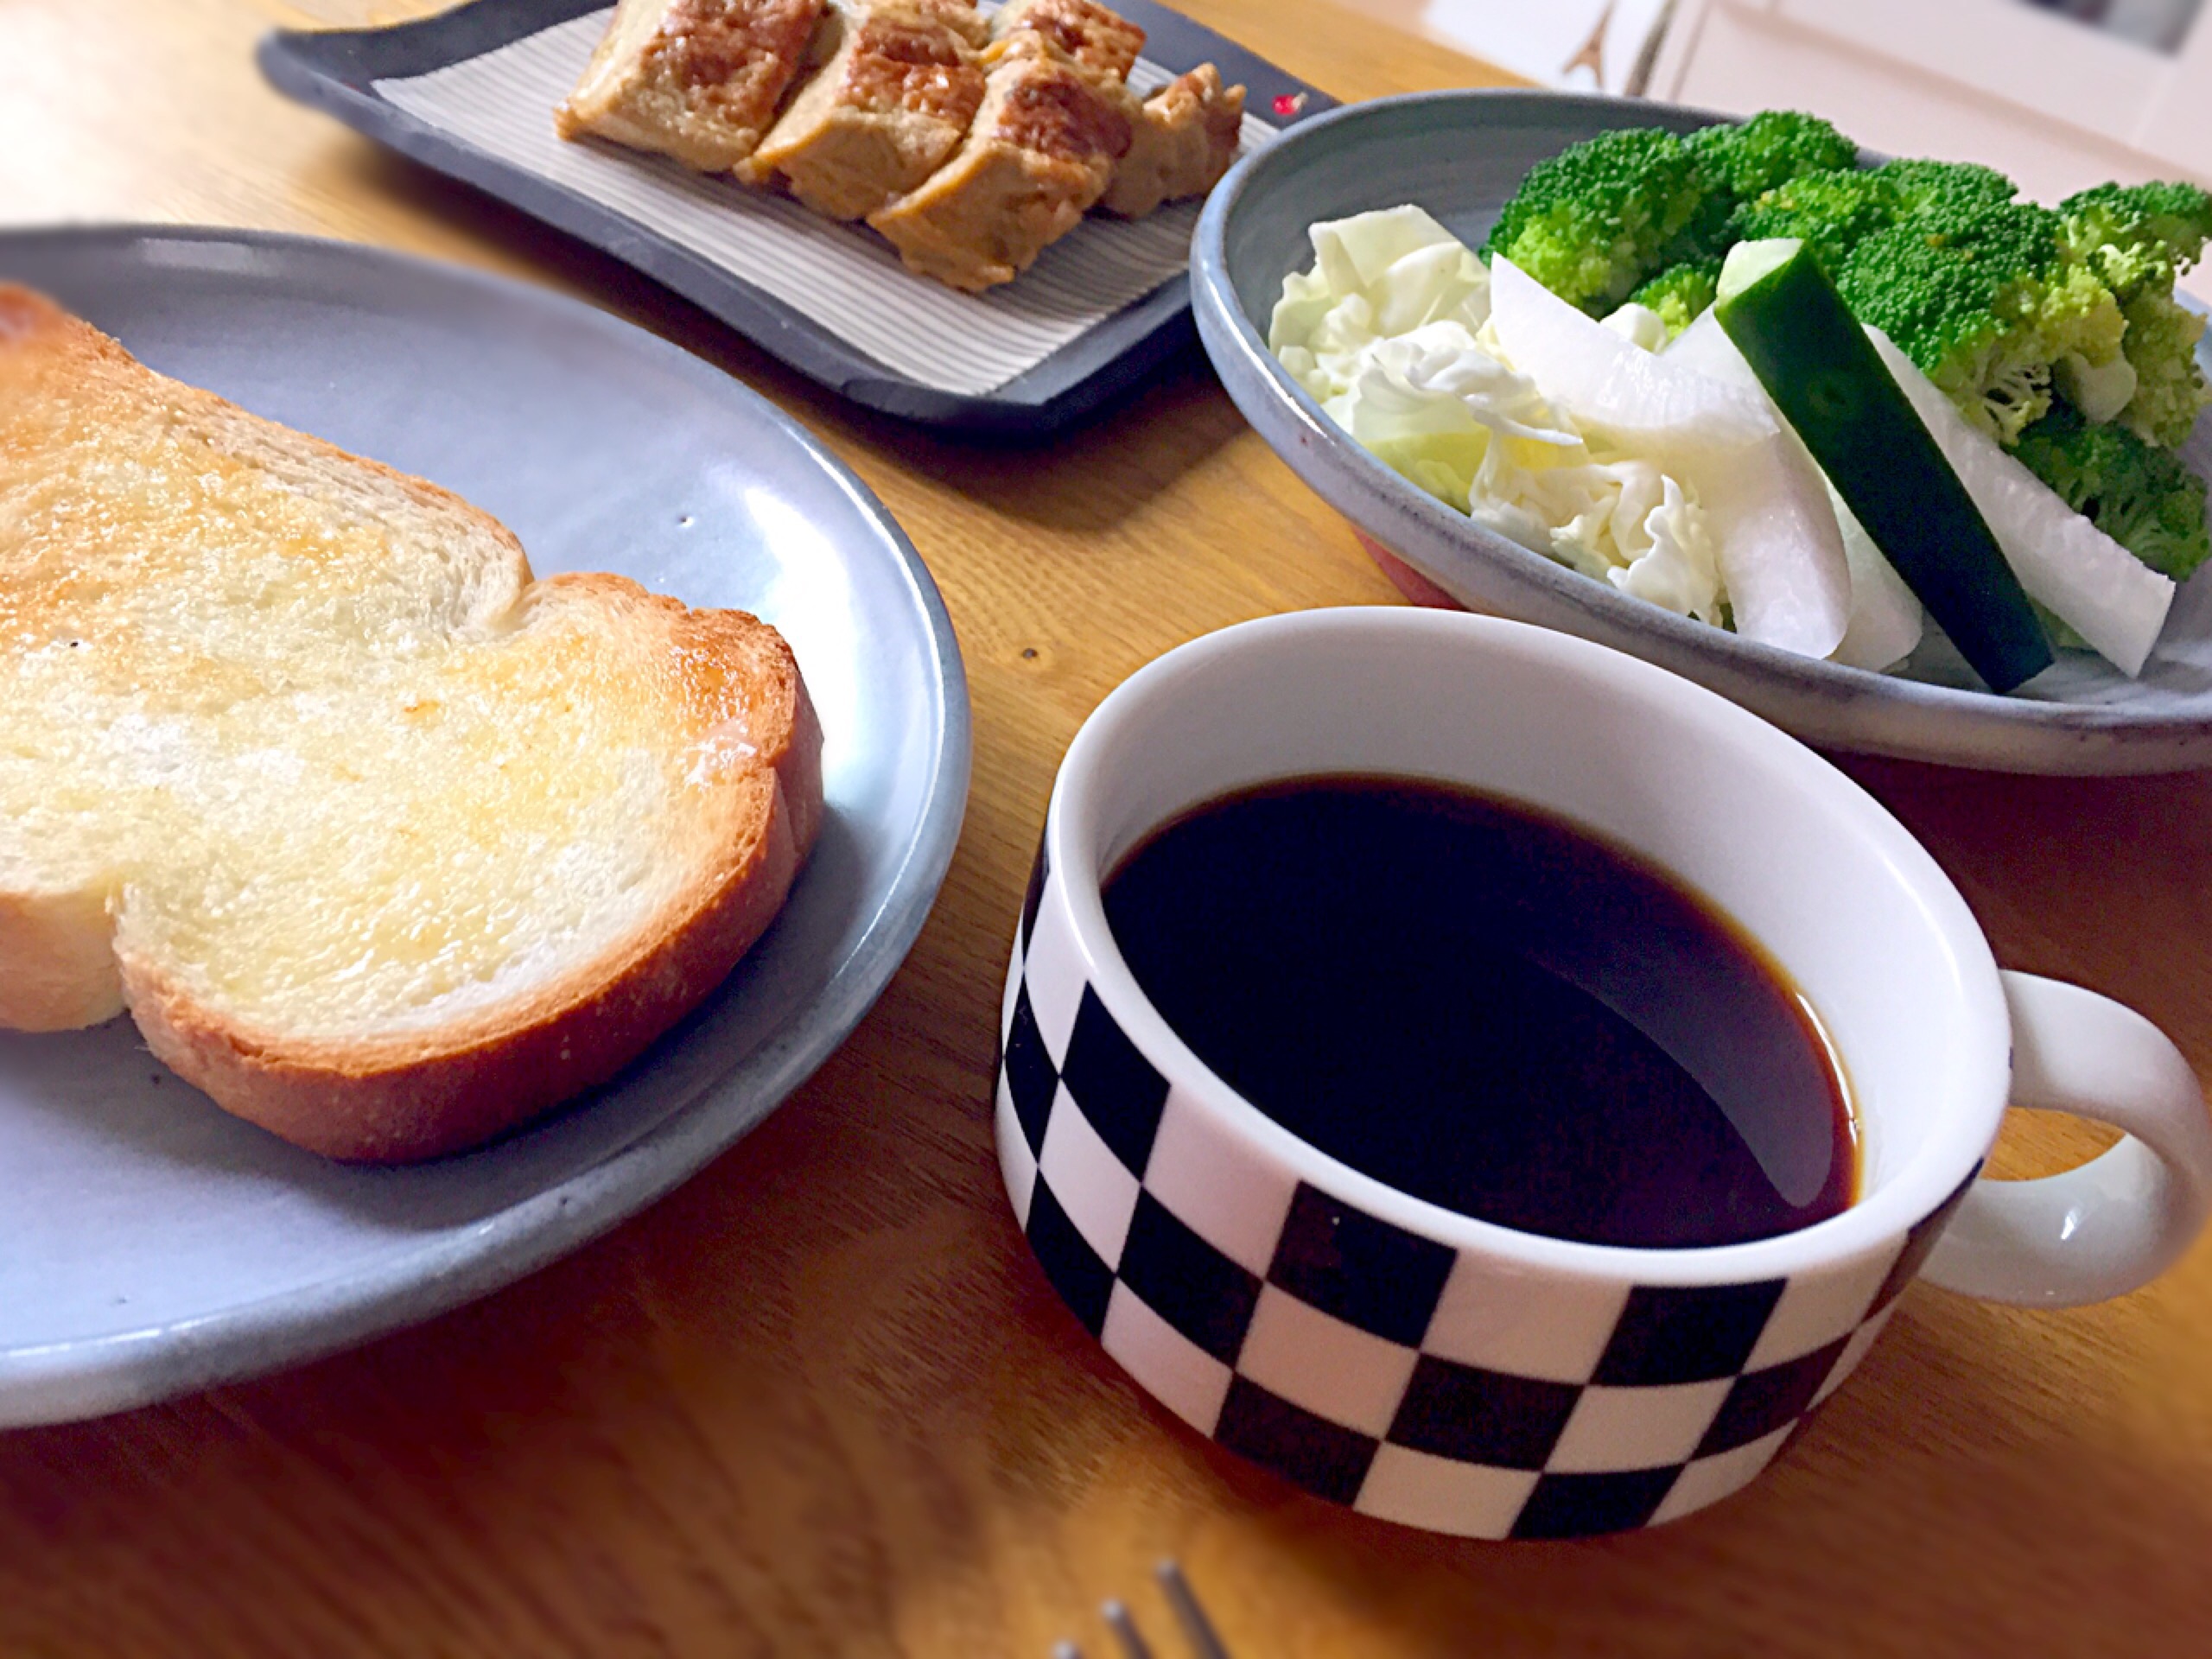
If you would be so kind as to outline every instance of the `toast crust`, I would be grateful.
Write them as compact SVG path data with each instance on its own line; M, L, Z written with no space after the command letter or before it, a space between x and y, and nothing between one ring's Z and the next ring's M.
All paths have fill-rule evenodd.
M10 482L38 478L57 416L105 443L136 419L191 423L291 488L378 490L391 514L420 513L466 538L476 563L455 576L454 616L494 639L537 610L575 615L622 645L619 661L658 664L668 685L670 764L689 763L682 867L645 912L514 991L391 1029L308 1033L265 1027L211 1000L131 928L128 874L27 883L0 861L0 1026L48 1031L96 1023L126 1006L154 1053L232 1112L308 1149L342 1160L399 1162L454 1151L486 1140L608 1078L715 989L776 916L822 820L821 728L790 647L769 626L740 611L694 611L613 575L563 575L533 583L522 550L503 526L448 492L240 411L217 397L156 376L93 328L28 290L0 288L0 683L10 675L6 657L67 610L54 594L72 579L128 580L96 545L58 562L10 533Z

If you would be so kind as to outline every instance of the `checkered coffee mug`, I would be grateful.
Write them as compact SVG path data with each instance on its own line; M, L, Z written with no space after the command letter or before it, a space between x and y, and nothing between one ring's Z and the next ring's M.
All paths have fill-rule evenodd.
M1636 1528L1692 1514L1751 1480L1852 1372L1915 1275L1993 1299L2056 1305L2116 1295L2153 1277L2196 1236L2212 1194L2212 1132L2187 1064L2141 1017L2086 990L1998 970L1965 905L1926 853L1869 797L1808 749L1720 698L1653 667L1571 638L1479 617L1380 608L1300 613L1231 628L1169 653L1122 685L1088 721L1064 761L1018 928L1002 1009L996 1137L1013 1208L1046 1276L1073 1313L1130 1376L1193 1428L1315 1493L1382 1518L1461 1535L1544 1539ZM1815 1003L1850 1077L1862 1140L1861 1198L1841 1215L1783 1236L1709 1249L1630 1249L1515 1233L1400 1193L1304 1144L1215 1077L1148 1004L1113 944L1100 899L1100 880L1147 832L1192 805L1271 779L1347 772L1446 779L1533 804L1643 852L1713 899L1764 944ZM2017 1103L2097 1116L2129 1132L2091 1166L2037 1182L1976 1182L2009 1095Z

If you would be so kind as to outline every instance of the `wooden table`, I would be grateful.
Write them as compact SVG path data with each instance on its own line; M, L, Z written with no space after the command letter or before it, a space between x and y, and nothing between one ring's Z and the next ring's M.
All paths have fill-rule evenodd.
M261 226L388 244L576 291L678 340L796 413L853 465L905 524L941 585L965 650L976 720L974 791L959 856L914 955L854 1039L764 1128L653 1211L526 1282L421 1328L288 1374L96 1423L0 1435L0 1654L17 1655L1042 1655L1064 1635L1108 1652L1096 1604L1118 1592L1164 1630L1148 1567L1177 1554L1243 1656L2212 1653L2212 1245L2149 1292L2095 1310L2033 1316L1915 1289L1884 1344L1789 1459L1744 1496L1675 1528L1580 1545L1497 1547L1444 1541L1349 1517L1214 1452L1140 1396L1056 1303L1008 1219L990 1146L988 1096L1001 970L1051 774L1077 723L1114 683L1162 650L1224 623L1294 607L1395 601L1350 535L1252 435L1198 362L1046 453L995 453L858 416L626 272L276 98L254 75L249 48L270 22L390 20L406 0L0 0L0 219L147 219ZM2028 781L1854 762L1959 880L2008 964L2075 978L2140 1007L2205 1067L2212 1046L2212 781ZM1499 78L1316 0L1192 0L1193 13L1346 97ZM2075 1126L2031 1124L2005 1143L2013 1170L2055 1167L2096 1142Z

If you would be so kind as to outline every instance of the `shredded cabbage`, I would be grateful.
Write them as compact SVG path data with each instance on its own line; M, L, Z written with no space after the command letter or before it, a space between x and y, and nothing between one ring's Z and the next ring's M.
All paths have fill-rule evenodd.
M1727 613L1713 537L1693 493L1653 463L1592 441L1510 361L1490 323L1490 276L1482 261L1421 208L1408 206L1313 226L1313 270L1287 276L1270 323L1269 345L1287 370L1361 445L1422 489L1520 544L1671 612L1716 624ZM1624 314L1615 326L1643 345L1640 319Z
M1440 322L1458 322L1471 335L1488 316L1488 272L1478 257L1424 210L1407 206L1317 224L1308 232L1316 255L1313 271L1287 276L1270 322L1269 347L1307 390L1322 402L1346 390L1356 373L1357 352L1365 345Z

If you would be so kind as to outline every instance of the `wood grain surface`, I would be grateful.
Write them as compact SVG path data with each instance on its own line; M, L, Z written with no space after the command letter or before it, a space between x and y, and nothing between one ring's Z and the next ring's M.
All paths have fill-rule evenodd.
M796 413L854 466L904 523L939 581L966 653L976 717L974 798L944 894L910 961L854 1039L763 1128L651 1212L520 1285L418 1329L284 1375L94 1423L0 1435L0 1655L1042 1656L1064 1636L1108 1652L1096 1605L1117 1593L1164 1631L1150 1564L1179 1554L1241 1659L1326 1655L2179 1655L2212 1653L2212 1246L2147 1292L2092 1311L2030 1315L1916 1289L1856 1380L1784 1462L1742 1497L1672 1529L1576 1545L1499 1547L1446 1541L1349 1517L1228 1459L1147 1404L1057 1305L1009 1221L990 1147L988 1099L1001 969L1052 772L1081 717L1127 672L1171 645L1228 622L1295 607L1396 601L1343 525L1255 440L1195 360L1101 423L1042 453L994 452L856 416L626 271L270 94L250 67L252 41L270 22L388 21L424 8L367 0L0 0L0 221L146 219L269 226L388 245L497 270L582 295L684 344ZM2202 1072L2212 1044L2212 780L2031 781L1853 761L1958 879L2007 963L2074 979L2133 1002L2175 1035ZM1498 77L1316 0L1192 0L1192 13L1346 98ZM2054 1168L2098 1142L2077 1126L2028 1120L2007 1134L2008 1168Z

